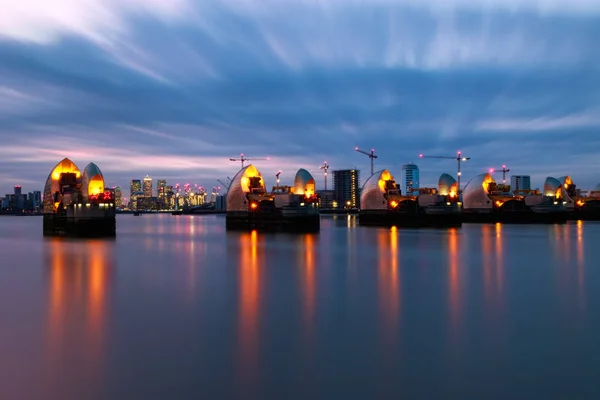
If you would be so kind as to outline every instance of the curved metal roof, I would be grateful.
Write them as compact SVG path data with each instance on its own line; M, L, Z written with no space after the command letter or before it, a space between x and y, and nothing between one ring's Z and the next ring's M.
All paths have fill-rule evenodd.
M455 196L458 192L458 184L455 178L447 173L443 173L440 177L438 183L438 190L439 194L445 196L453 193Z
M387 201L385 197L386 190L385 189L387 181L394 181L394 178L388 170L384 169L384 170L377 171L367 179L362 188L361 192L360 201L361 209L368 210L372 210L387 209Z
M265 192L264 181L260 173L254 165L250 164L242 169L234 176L227 192L226 203L226 211L248 211L248 199L247 194L251 192L249 186L250 182L249 178L257 177L260 178L259 184L260 186L259 191Z
M553 177L547 177L544 183L543 190L543 194L546 196L556 197L560 197L562 194L562 183L557 179Z
M559 177L558 179L562 185L566 184L568 185L572 185L573 183L573 182L570 176L561 176L563 177Z
M488 209L493 208L493 204L491 200L488 196L488 192L489 184L495 182L493 178L489 173L485 173L476 176L467 183L463 192L463 209Z
M53 194L56 192L60 192L59 180L62 173L74 173L79 180L81 177L81 173L78 167L69 158L65 158L55 165L48 176L44 189L43 205L44 213L54 213L54 207Z
M294 184L293 193L299 195L308 194L313 195L315 192L315 181L314 177L310 173L310 172L305 169L299 169L296 174L294 180Z
M94 163L89 163L85 168L82 177L82 194L85 200L88 198L89 194L98 194L104 192L104 179L102 174L98 166Z

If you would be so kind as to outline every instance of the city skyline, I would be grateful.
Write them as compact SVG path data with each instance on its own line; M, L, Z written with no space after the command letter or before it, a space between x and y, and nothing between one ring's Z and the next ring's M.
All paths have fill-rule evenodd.
M414 0L361 2L334 0L324 6L315 1L262 2L212 1L207 2L126 0L101 4L62 0L46 4L27 0L5 4L0 19L0 86L0 190L8 194L15 185L41 190L49 168L62 158L94 161L101 169L109 186L129 187L129 181L149 176L173 182L198 184L208 189L238 172L240 164L228 161L241 153L250 158L271 158L254 163L268 182L274 182L277 171L283 170L282 179L290 181L300 167L311 171L320 190L324 182L318 168L326 160L332 170L361 169L361 184L369 176L369 159L353 148L376 149L375 171L386 168L400 181L402 165L412 161L419 166L421 186L433 186L442 172L456 176L455 164L445 160L419 160L418 154L452 156L459 150L472 159L463 165L463 187L471 177L506 164L514 175L531 175L531 187L541 187L546 176L571 175L579 188L591 189L600 182L599 152L600 60L595 38L600 32L600 4L592 1L576 0L562 4L556 1L494 0L478 6L463 0L419 2Z

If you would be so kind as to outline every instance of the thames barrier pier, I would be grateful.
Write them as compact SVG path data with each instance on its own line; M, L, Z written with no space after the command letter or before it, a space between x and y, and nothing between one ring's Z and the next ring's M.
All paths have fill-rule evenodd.
M264 230L302 232L318 231L320 226L318 208L318 199L314 194L314 180L306 170L300 170L296 176L294 188L267 193L263 178L254 165L250 164L239 171L232 181L227 193L226 222L226 230L249 230L253 229Z
M475 223L505 223L518 224L541 223L566 223L568 216L561 190L560 182L553 178L547 178L545 186L555 181L555 190L545 191L544 195L537 193L511 193L505 185L497 185L490 173L485 173L472 178L467 184L463 193L463 221Z
M391 173L387 170L381 170L373 174L364 184L361 195L361 208L359 214L359 224L365 226L388 226L409 227L461 227L461 210L456 192L440 194L433 190L429 193L416 196L408 196L402 195ZM450 186L455 189L451 181Z
M76 165L66 157L54 167L48 177L45 185L43 201L44 212L43 219L43 235L48 236L91 237L114 237L116 233L116 222L114 196L114 192L105 188L103 175L98 167L93 163L88 164L82 174Z

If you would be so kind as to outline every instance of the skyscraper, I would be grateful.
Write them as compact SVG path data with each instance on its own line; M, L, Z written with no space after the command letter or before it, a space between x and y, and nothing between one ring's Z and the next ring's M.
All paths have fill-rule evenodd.
M140 180L138 179L134 180L131 180L130 187L130 197L133 193L137 192L141 192L142 190L142 185Z
M402 165L402 182L404 186L404 194L410 194L415 190L419 188L419 170L418 166L412 163Z
M166 187L167 189L166 182L168 182L164 179L160 179L158 180L157 181L157 197L160 199L164 199L166 196Z
M351 170L337 170L333 171L333 178L335 198L338 203L338 207L342 208L346 207L355 208L359 207L360 198L359 179L360 171L353 169Z
M144 197L152 197L152 180L148 175L144 178L143 183L143 189Z
M510 189L513 191L520 190L531 190L530 176L526 175L514 175L512 176L511 177L511 185Z
M118 186L117 186L112 189L114 189L115 199L115 207L117 208L121 208L123 207L122 194L121 188Z

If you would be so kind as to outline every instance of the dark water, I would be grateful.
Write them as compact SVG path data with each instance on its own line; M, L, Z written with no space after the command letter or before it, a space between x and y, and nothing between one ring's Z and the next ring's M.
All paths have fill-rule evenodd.
M395 230L357 227L352 219L324 219L319 235L265 235L258 233L226 233L222 217L120 216L116 241L71 241L42 238L40 217L0 217L0 399L174 399L271 398L276 399L365 398L600 399L600 223L572 223L562 226L533 226L469 225L453 230Z

